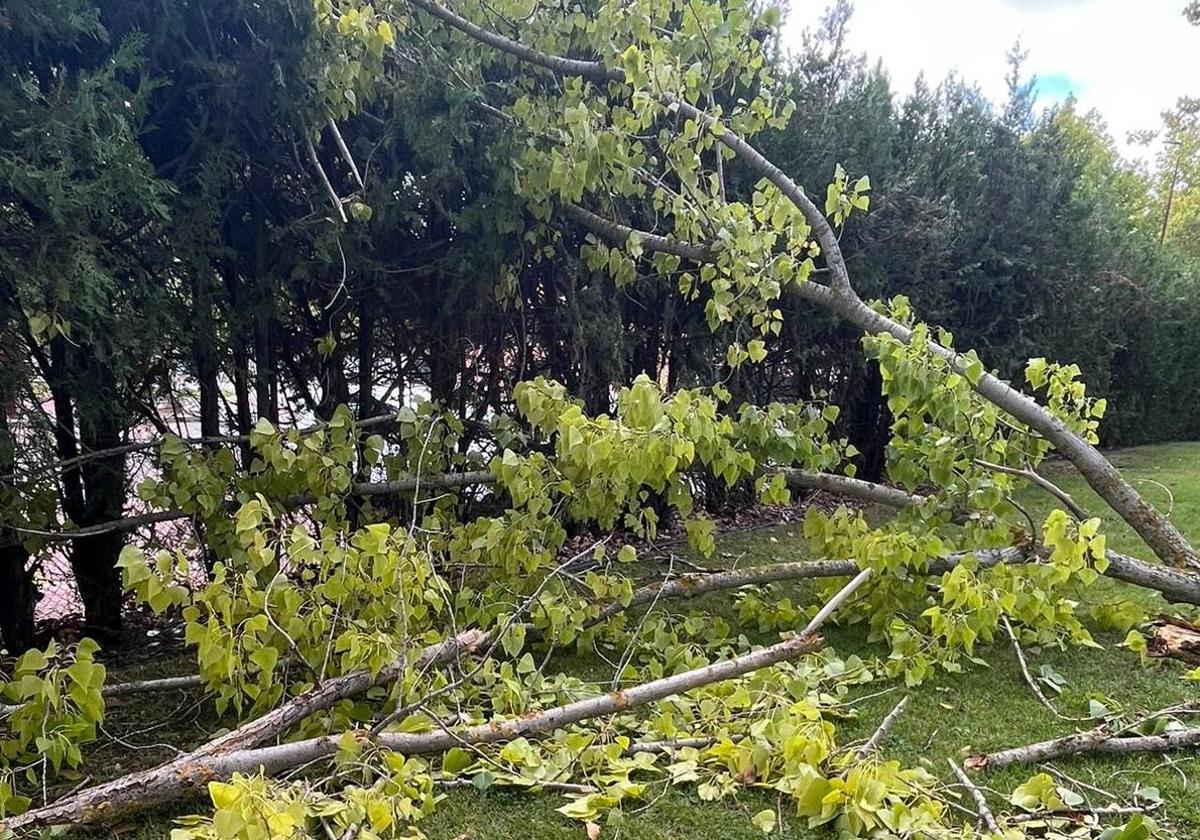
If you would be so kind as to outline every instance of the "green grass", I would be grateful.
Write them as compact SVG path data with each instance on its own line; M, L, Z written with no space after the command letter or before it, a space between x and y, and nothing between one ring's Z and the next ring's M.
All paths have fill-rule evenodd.
M891 730L884 747L885 755L949 779L946 760L1068 734L1083 726L1056 719L1032 696L1008 644L997 644L982 653L988 665L959 675L942 675L911 691L907 710ZM1149 711L1199 696L1197 685L1181 680L1182 667L1142 668L1134 654L1118 646L1119 636L1096 633L1104 649L1027 650L1031 670L1047 663L1067 678L1066 688L1054 702L1065 715L1083 715L1091 697L1106 697L1132 711ZM482 793L471 790L452 791L420 828L433 840L552 840L584 837L582 826L554 812L565 798L495 789ZM1134 756L1115 759L1079 757L1056 762L1056 768L1075 778L1127 798L1138 785L1158 787L1164 802L1156 817L1168 836L1200 839L1200 755L1193 753L1170 756ZM772 793L750 790L727 802L703 803L691 788L675 788L653 801L628 806L619 831L606 826L601 836L643 840L698 837L761 838L749 819L756 811L780 804ZM1151 502L1168 507L1168 489L1174 500L1173 519L1192 540L1200 543L1200 444L1174 444L1114 452L1113 459ZM743 565L794 560L805 556L798 523L724 537L719 542L719 562ZM878 682L858 688L857 717L839 724L839 739L844 743L867 737L905 691L902 685ZM100 755L104 767L92 770L100 778L166 758L165 750L130 753L110 744ZM153 741L198 742L217 722L203 718L130 738L142 744ZM978 780L999 808L1010 790L1036 770L1020 767L983 774ZM117 707L109 723L110 732L128 732L147 726L169 708ZM1099 514L1105 506L1065 467L1052 465L1045 471L1090 512ZM829 643L843 654L876 655L885 650L865 644L854 628L831 630ZM168 833L170 814L142 816L124 828L128 838L163 837ZM1125 525L1106 516L1106 528L1113 548L1145 558L1148 554ZM829 831L811 831L782 804L784 823L773 835L786 838L833 837ZM729 616L729 600L716 593L689 603L687 607ZM1023 494L1023 504L1039 519L1053 504L1040 490ZM1127 596L1134 590L1101 579L1088 598ZM580 674L598 668L596 659L563 656L560 667ZM1152 610L1164 606L1157 596L1134 594ZM155 667L167 671L186 668L186 664L167 662ZM74 836L111 837L109 830ZM1100 806L1104 799L1079 789Z

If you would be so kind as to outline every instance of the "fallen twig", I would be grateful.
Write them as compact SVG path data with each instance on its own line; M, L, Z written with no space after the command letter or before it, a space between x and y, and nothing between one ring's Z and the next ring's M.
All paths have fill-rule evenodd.
M1042 705L1048 709L1054 716L1062 720L1072 722L1080 722L1090 719L1064 715L1058 711L1045 695L1030 672L1022 649L1016 634L1007 616L1002 614L1000 618L1010 640L1024 678L1028 685Z
M906 694L883 719L873 734L857 751L856 756L860 761L877 750L890 729L906 708L909 698Z
M1073 785L1093 792L1103 796L1115 802L1119 798L1111 792L1104 789L1078 779L1069 775L1048 763L1042 763L1040 767L1068 785Z
M991 833L999 835L1001 831L986 802L985 796L960 767L951 759L947 758L947 763L958 778L971 794L976 804L979 816Z
M1158 805L1142 806L1129 806L1111 805L1100 807L1071 808L1048 810L1042 810L1014 815L1007 818L1009 822L1017 823L1048 819L1067 819L1091 816L1099 817L1112 816L1122 816L1143 813L1154 809Z
M539 790L575 794L583 794L594 793L597 789L591 785L548 781L544 782L516 779L497 779L495 784L503 786L520 788L530 790ZM448 780L434 780L433 784L438 788L447 789L459 789L475 787L473 780L469 779L450 779Z

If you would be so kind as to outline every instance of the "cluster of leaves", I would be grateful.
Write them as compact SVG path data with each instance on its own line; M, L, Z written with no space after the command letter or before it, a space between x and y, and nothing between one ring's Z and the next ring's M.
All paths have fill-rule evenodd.
M28 650L13 663L11 672L0 685L0 696L10 708L3 709L0 734L0 816L23 812L31 800L18 792L18 782L42 783L65 769L76 768L83 762L82 747L97 738L97 728L104 716L105 704L101 691L106 675L106 668L94 659L100 647L90 639L84 639L68 649L53 641L43 650Z
M366 668L376 674L415 644L418 648L440 622L448 593L425 552L418 549L407 533L381 522L363 527L346 542L330 530L315 539L301 526L279 535L280 524L262 501L249 501L235 515L236 547L231 557L215 562L210 582L194 592L167 582L175 573L169 557L160 555L153 568L138 549L126 548L121 560L127 586L150 596L149 605L160 606L165 592L176 605L184 605L185 640L196 649L202 678L215 695L219 712L228 707L260 713L275 706L288 688L298 693L328 676ZM275 672L283 659L283 675Z
M383 838L415 840L424 836L412 823L434 811L435 798L427 765L419 759L407 759L392 752L368 755L343 756L344 764L334 779L340 784L335 795L327 791L332 779L323 785L303 782L280 783L258 775L235 774L228 782L211 782L207 789L215 811L211 816L183 817L171 834L172 840L288 840L325 834L340 838L348 834L368 840ZM373 778L366 783L353 779L366 771Z
M384 66L384 52L395 44L397 34L390 15L368 2L333 2L329 0L319 0L314 5L315 30L309 40L312 83L314 88L312 106L320 109L318 125L329 119L339 120L355 115L377 95Z

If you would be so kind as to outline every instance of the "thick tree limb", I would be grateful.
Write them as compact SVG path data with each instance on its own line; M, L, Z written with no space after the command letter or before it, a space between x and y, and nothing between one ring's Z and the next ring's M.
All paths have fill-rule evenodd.
M1040 433L1071 461L1089 484L1141 537L1159 558L1173 566L1200 569L1200 556L1169 519L1146 502L1098 450L1039 403L988 372L973 380L972 387L983 397ZM853 291L836 234L818 207L807 197L802 188L746 140L722 123L716 138L739 157L751 171L773 184L799 209L814 232L824 254L833 281L829 287L808 281L795 285L801 296L830 310L869 334L889 334L908 344L912 339L911 329L871 308ZM481 27L432 0L408 0L413 5L481 43L562 76L578 76L598 82L626 82L622 70L606 67L601 63L550 55ZM662 98L669 108L711 130L720 120L681 99L665 93ZM929 341L930 352L945 359L961 374L965 374L970 362L953 350Z
M821 490L891 507L901 507L922 499L897 488L832 474L816 473L795 469L784 469L789 487L797 489ZM433 475L421 478L408 478L385 482L362 482L351 485L349 495L362 497L412 492L418 489L441 490L480 485L490 485L496 482L495 476L486 470ZM95 524L89 527L51 531L16 529L57 541L79 539L104 533L131 531L149 525L189 518L190 514L175 508ZM298 494L285 499L284 506L290 508L312 503L316 498L311 494ZM231 436L226 438L191 439L185 443L201 443L218 441L224 443L245 443L249 438ZM395 415L377 418L382 422L393 420ZM228 502L232 511L237 503Z
M561 76L577 76L599 82L615 81L624 82L624 73L618 69L608 69L601 62L581 60L549 55L535 50L497 33L485 29L460 16L432 0L410 0L411 4L447 24L463 32L479 42L516 57L526 62L543 67Z
M852 498L862 502L896 508L900 508L923 502L925 497L911 494L900 488L829 473L814 472L796 469L782 469L788 488L823 491Z
M335 121L331 117L328 121L328 126L335 140L336 144L343 159L348 165L360 189L365 189L365 185L362 177L350 151Z
M591 212L577 205L565 205L564 210L565 215L608 240L626 243L631 235L639 237L645 250L671 254L697 262L703 262L712 258L712 252L702 247L693 245L671 237L635 230L607 219Z
M1108 565L1104 572L1106 576L1156 591L1172 602L1200 605L1200 576L1156 564L1149 563L1110 550L1105 553ZM826 491L867 503L897 508L924 502L925 498L894 487L831 474L785 469L789 488ZM73 539L106 531L97 529L132 530L148 524L186 518L182 511L162 511L101 524L91 528L47 533L49 539ZM420 487L432 490L493 484L496 478L489 472L468 472L425 477L420 480ZM350 493L368 496L415 491L418 483L414 477L390 482L355 484ZM830 566L828 571L820 572L821 566L810 566L810 573L790 578L790 572L781 569L779 580L804 577L826 577L849 576L855 572L847 566ZM297 506L314 501L311 495L296 495L287 500L288 505ZM813 561L825 563L843 563L847 561ZM687 595L686 591L680 590L678 595ZM689 578L680 578L680 585Z
M310 161L313 165L328 197L343 224L347 223L348 221L342 201L333 186L321 163L312 141L306 134L304 138L304 144Z
M401 479L385 482L361 482L351 485L348 495L362 497L394 494L419 490L443 490L494 484L496 479L491 473L483 471L462 472ZM191 514L176 508L108 521L82 528L45 531L12 527L15 531L40 536L47 540L58 541L82 539L100 534L132 531L148 525L191 518ZM292 495L283 501L283 507L289 509L316 502L315 494L305 493ZM231 511L236 509L238 503L231 501L226 504Z
M75 793L47 806L0 822L0 830L22 831L44 826L93 823L110 820L129 812L173 801L202 789L209 781L228 777L236 772L277 772L335 754L345 733L252 749L240 748L240 742L225 737L167 764ZM864 570L834 596L800 635L756 651L626 689L591 697L514 719L493 721L455 731L442 730L425 733L382 733L370 740L382 747L403 754L439 753L454 746L490 744L546 733L593 718L615 714L720 681L731 679L819 649L825 643L816 633L824 620L870 577L870 570ZM366 732L355 736L368 741Z
M597 617L588 622L588 626L594 626L627 609L667 598L690 598L707 593L752 585L761 585L773 582L842 577L850 577L860 572L860 567L852 560L816 560L769 564L721 572L683 575L661 583L650 584L635 590L627 604L613 603L605 606ZM1014 547L1009 548L956 553L932 560L924 571L915 574L935 576L949 572L966 558L973 556L981 568L989 568L1004 563L1019 563L1030 562L1037 559L1037 553Z

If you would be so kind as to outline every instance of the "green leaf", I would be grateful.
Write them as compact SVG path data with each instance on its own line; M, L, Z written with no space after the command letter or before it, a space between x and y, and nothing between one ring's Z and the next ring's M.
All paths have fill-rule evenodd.
M507 631L502 639L502 646L506 653L511 657L516 657L525 646L526 630L524 623L514 623L512 627Z
M447 773L454 775L458 774L465 770L474 763L475 759L471 753L460 747L453 747L445 753L443 760L443 770Z
M776 812L771 809L763 809L755 814L752 818L752 823L757 827L765 834L771 833L776 828Z
M218 809L232 809L241 797L241 792L237 786L223 782L213 781L208 783L208 791L214 806Z

